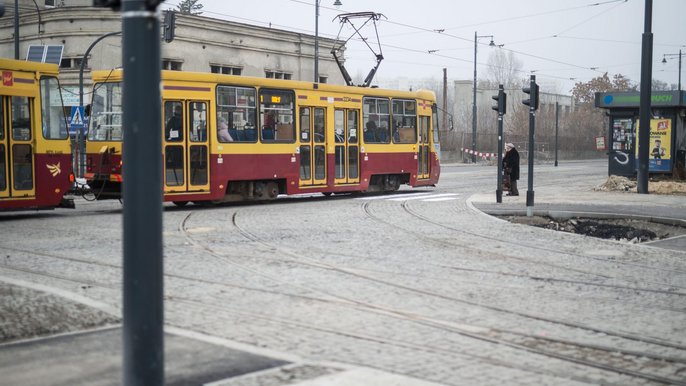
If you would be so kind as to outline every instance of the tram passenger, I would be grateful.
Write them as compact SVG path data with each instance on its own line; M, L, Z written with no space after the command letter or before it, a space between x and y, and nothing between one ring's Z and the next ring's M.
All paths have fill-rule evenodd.
M389 136L389 126L387 118L386 119L382 119L377 134L378 141L384 143L388 142Z
M343 133L343 128L336 128L335 135L335 142L338 143L343 143L345 140Z
M520 159L519 154L515 147L513 143L506 143L505 147L506 151L505 155L502 160L504 173L509 179L509 191L506 196L518 196L519 194L517 186L517 180L519 179L520 169L519 165L520 163Z
M220 142L230 142L234 141L229 132L229 128L226 119L220 116L217 119L217 126L218 130L217 132L218 138Z
M363 135L365 142L376 142L376 135L377 127L376 123L370 115L370 117L368 121L365 126Z
M182 116L183 112L181 104L177 104L174 108L173 116L168 119L165 126L165 137L167 141L175 141L175 142L183 140L182 133L183 125Z

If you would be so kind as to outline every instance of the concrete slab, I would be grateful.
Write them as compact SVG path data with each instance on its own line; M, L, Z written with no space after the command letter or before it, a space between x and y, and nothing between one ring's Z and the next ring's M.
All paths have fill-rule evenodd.
M387 386L441 386L436 383L420 380L367 368L357 368L324 376L298 383L293 384L290 386L376 386L380 385Z
M80 385L99 386L122 385L122 327L118 327L76 333L13 343L0 346L0 366L2 373L0 384L7 385L40 386L48 384L55 386L76 386ZM286 365L286 361L258 355L172 334L165 333L165 385L199 385L273 367Z

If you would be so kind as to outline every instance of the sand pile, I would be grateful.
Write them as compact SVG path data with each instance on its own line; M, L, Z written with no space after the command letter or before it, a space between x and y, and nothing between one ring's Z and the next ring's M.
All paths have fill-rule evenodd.
M681 181L660 179L658 180L650 180L648 184L649 193L662 194L681 194L686 195L686 181ZM637 192L637 182L626 177L614 176L615 175L607 177L609 178L602 184L594 187L593 191L610 191Z

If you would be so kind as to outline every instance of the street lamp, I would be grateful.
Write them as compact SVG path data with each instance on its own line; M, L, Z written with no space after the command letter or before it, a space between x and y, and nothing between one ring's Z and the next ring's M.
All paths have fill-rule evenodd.
M663 58L662 63L666 65L667 61L666 57L669 56L677 56L679 57L678 68L678 90L681 91L681 76L682 52L680 49L678 54L663 54Z
M319 83L318 59L319 53L319 34L318 29L319 9L321 0L315 0L315 36L314 59L314 82ZM336 1L332 4L337 7L343 6L340 0L334 0Z
M477 119L477 56L477 52L478 38L490 37L491 39L489 46L494 47L493 35L477 35L477 32L475 30L474 41L474 72L473 89L472 130L472 162L475 163L476 161L476 141Z

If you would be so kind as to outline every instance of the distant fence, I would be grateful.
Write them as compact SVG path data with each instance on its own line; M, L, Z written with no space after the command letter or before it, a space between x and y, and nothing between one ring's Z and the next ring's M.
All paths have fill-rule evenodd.
M595 159L607 157L606 151L595 150L595 138L584 139L576 137L565 137L559 136L558 141L557 156L559 160ZM472 163L472 155L467 151L471 149L471 133L452 133L451 137L441 143L441 163L453 163L457 162ZM534 144L535 150L534 159L541 162L554 161L555 157L555 136L536 136ZM477 136L476 151L482 153L495 153L497 159L498 145L497 134L481 134ZM503 143L509 142L514 144L523 159L528 159L528 136L518 135L505 136ZM476 156L477 162L489 162L488 157Z

